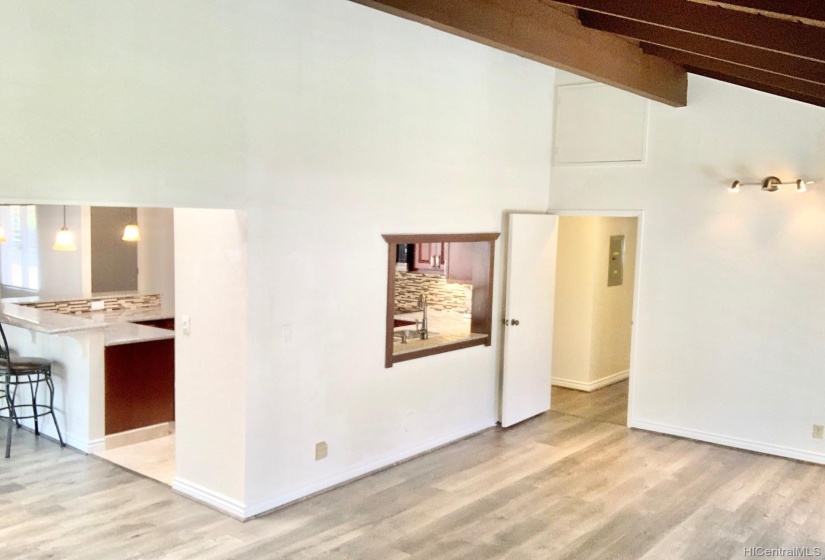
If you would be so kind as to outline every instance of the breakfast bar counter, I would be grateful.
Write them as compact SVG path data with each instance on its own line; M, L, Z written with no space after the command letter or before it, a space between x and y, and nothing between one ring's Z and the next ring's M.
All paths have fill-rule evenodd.
M84 452L91 453L105 449L107 435L153 423L172 421L174 416L174 309L163 305L157 295L125 294L105 297L106 309L97 309L103 297L68 299L50 301L37 298L11 298L0 301L0 318L12 349L12 363L15 355L43 357L51 361L55 393L55 412L67 444ZM57 436L47 422L42 428L47 436ZM24 405L27 397L24 392L17 396Z

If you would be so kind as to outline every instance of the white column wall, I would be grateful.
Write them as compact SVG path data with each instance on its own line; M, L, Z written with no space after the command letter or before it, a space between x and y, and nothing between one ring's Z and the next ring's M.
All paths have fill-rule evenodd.
M174 223L173 208L138 208L137 213L141 239L137 246L138 254L138 290L142 293L159 293L164 304L172 308L175 304L175 282L174 267L175 263L174 242Z
M55 388L54 410L65 444L87 453L103 449L105 432L105 420L104 337L102 329L63 334L46 334L6 325L4 327L13 356L36 356L51 360L53 381ZM39 418L40 428L45 435L58 439L51 417ZM31 402L27 387L22 386L15 402L22 405ZM39 402L45 402L45 387L41 387ZM24 420L24 424L33 429L33 420Z
M247 306L247 228L245 211L202 209L174 209L175 277L179 287L175 310L175 396L176 460L173 486L176 490L217 507L237 517L244 517L248 355L247 350L248 327Z

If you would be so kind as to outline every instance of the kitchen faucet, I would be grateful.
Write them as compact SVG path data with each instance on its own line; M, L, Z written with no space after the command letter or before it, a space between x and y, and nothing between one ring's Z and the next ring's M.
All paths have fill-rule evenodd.
M418 296L417 309L423 311L423 315L421 320L415 318L415 330L410 329L399 331L394 334L394 337L400 337L400 342L405 345L410 335L414 335L418 336L420 340L427 340L429 337L427 309L427 298L425 294L422 294Z
M419 323L416 319L416 331L420 336L422 340L426 340L429 336L428 327L427 304L427 298L426 294L419 294L418 302L418 306L423 312L423 314L419 329Z

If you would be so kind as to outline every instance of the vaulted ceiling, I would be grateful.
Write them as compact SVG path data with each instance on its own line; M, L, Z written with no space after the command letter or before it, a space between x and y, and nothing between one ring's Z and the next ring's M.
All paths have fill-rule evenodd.
M687 72L692 73L812 104L825 107L825 0L373 0L352 0L615 86L673 106L684 106L687 102Z

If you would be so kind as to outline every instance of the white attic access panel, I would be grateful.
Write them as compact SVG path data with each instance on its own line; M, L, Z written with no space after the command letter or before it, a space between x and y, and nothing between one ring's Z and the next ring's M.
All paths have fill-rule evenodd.
M560 165L622 163L640 163L644 161L646 140L648 101L642 97L599 83L560 85L556 93L556 122L554 138L554 153L555 163Z

